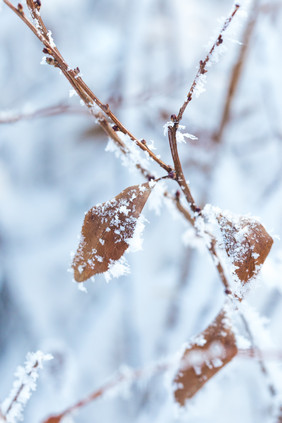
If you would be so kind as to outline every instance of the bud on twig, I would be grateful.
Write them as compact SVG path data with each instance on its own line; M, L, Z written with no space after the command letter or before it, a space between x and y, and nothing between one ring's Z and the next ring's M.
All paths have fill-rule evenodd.
M221 34L220 34L217 40L216 45L218 46L223 43L223 39Z
M24 14L23 7L21 3L20 2L17 6L17 11L18 9L19 13L23 15Z
M49 48L45 47L44 47L42 51L43 51L44 54L47 54L52 55L52 52Z
M103 104L102 103L101 108L105 113L108 113L110 111L109 106L109 104Z
M176 172L173 170L172 170L168 173L168 177L174 180L176 179Z
M202 75L208 72L207 71L205 68L206 64L206 61L204 61L200 60L200 72Z
M39 0L35 0L34 3L34 7L39 11L41 7L41 1Z
M55 67L58 67L59 65L57 60L51 57L47 57L46 59L46 63Z

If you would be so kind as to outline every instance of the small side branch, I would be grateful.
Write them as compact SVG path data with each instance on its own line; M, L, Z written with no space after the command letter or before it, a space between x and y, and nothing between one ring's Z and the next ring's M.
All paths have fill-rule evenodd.
M43 43L44 47L43 52L47 55L52 57L46 57L46 63L59 68L87 107L91 110L95 117L97 118L97 113L93 111L94 104L98 106L104 114L108 116L121 132L129 136L129 137L138 147L149 155L152 160L153 160L167 172L170 173L172 168L155 155L148 146L137 139L117 118L110 109L109 105L100 101L79 75L79 68L71 69L67 64L59 51L50 38L50 35L45 26L40 14L41 1L40 3L28 0L27 3L33 19L35 20L37 27L30 22L25 15L23 10L23 6L20 3L17 8L13 6L9 0L3 0L6 5L15 13L19 16L21 20L25 23L41 42Z
M83 114L90 113L85 109L84 111L82 107L77 107L62 103L51 106L45 107L33 111L25 112L0 112L0 124L9 124L18 122L22 120L28 120L36 118L40 118L60 115L63 114Z
M186 99L180 109L176 118L176 122L179 123L182 119L184 113L188 105L191 101L193 97L194 92L197 85L201 76L207 73L207 68L206 70L207 65L210 61L215 49L223 43L223 34L226 30L233 19L235 15L239 9L240 5L236 4L230 16L226 19L222 28L216 40L207 55L205 59L200 61L198 70L193 82L187 95Z
M195 202L184 176L178 152L176 136L177 129L176 125L168 127L168 135L170 148L174 164L175 170L175 178L184 194L188 203L190 205L192 212L196 212L201 210L195 205Z
M133 383L143 378L159 373L164 372L175 366L175 360L167 359L162 362L143 369L129 370L128 373L112 377L110 381L106 383L101 387L96 390L89 395L67 408L59 414L48 417L50 418L45 419L43 423L60 423L62 419L77 410L82 408L87 405L102 397L113 389L118 388L123 383ZM263 351L252 348L249 349L238 349L237 357L247 358L260 360L263 358L271 360L282 360L282 355L280 351ZM192 363L187 360L182 369L185 370L191 367ZM225 348L229 348L226 345Z

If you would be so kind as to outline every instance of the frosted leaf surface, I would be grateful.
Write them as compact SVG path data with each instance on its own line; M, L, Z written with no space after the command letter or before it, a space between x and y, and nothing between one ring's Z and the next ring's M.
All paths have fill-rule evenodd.
M195 338L191 342L186 348L181 359L179 368L174 380L174 396L176 401L179 405L184 406L187 399L192 398L202 387L202 386L235 357L237 353L236 339L231 327L231 322L227 307L224 307L210 326Z
M118 261L122 256L128 247L132 238L132 249L136 249L138 244L140 248L140 237L134 240L134 234L139 216L151 192L152 186L148 183L127 188L112 200L95 206L86 213L82 229L80 244L73 260L74 277L77 282L85 281L95 274L107 272L111 266L111 274L116 274L117 270L112 264ZM142 232L142 221L139 227L137 235Z
M273 243L273 239L267 232L261 223L253 217L236 215L228 211L223 211L216 207L208 205L202 210L202 216L197 218L196 226L200 235L206 239L207 244L210 239L208 234L211 233L217 241L217 248L221 258L228 272L232 275L235 282L237 282L237 289L234 285L237 294L242 297L244 289L244 285L249 282L257 275L270 251Z
M128 264L124 256L122 256L119 260L115 261L111 261L109 264L109 269L104 274L104 276L106 280L106 282L108 282L113 278L118 278L122 276L130 273L130 269Z

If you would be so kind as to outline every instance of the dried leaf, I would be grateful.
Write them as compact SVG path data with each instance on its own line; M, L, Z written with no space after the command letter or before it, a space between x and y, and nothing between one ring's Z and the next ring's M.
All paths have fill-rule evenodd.
M182 406L185 404L186 400L190 398L201 389L203 385L217 373L221 369L237 355L237 349L235 337L232 331L230 321L226 313L223 309L218 315L212 324L206 330L196 337L194 341L185 351L182 357L179 370L174 380L175 387L174 396L176 401Z
M52 416L48 418L46 420L45 419L43 423L60 423L63 417L62 415L57 415L59 416Z
M271 237L264 228L262 224L255 220L250 218L242 217L236 221L232 221L224 216L219 216L219 223L223 238L225 249L233 264L236 268L235 272L239 279L244 283L248 282L251 278L257 274L270 251L273 241Z
M138 218L151 192L151 187L149 182L141 185L137 185L127 188L112 200L95 206L87 212L83 224L80 244L73 260L74 277L77 282L82 282L88 279L95 274L106 272L111 264L119 259L124 253L129 245L128 241L133 237Z

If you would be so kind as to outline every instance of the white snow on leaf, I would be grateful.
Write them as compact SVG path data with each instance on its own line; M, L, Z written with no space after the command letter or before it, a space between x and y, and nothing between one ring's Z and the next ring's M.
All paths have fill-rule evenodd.
M195 344L199 346L204 346L206 343L207 342L203 335L204 334L201 334L197 336L194 340Z
M199 216L196 216L196 220L195 227L199 236L203 238L208 248L211 244L211 235L216 241L216 249L217 255L224 269L224 272L228 280L232 292L241 297L245 295L252 287L252 284L261 266L257 265L255 269L253 278L248 280L248 284L242 284L236 272L238 268L238 263L242 262L249 247L245 241L252 226L252 224L256 225L259 221L258 218L247 215L237 215L227 210L221 210L220 208L207 204L204 208ZM229 254L227 254L226 247L228 247L230 241L223 231L226 224L226 228L233 228L233 236L236 241L234 245L232 243L232 254L230 249ZM242 222L246 221L248 224L244 226Z
M104 274L105 279L107 283L113 278L118 278L122 276L130 273L130 269L129 265L123 255L119 260L115 261L114 261L109 265L109 269Z
M142 250L143 239L142 237L145 226L145 222L148 222L143 215L140 215L138 219L137 220L136 225L133 236L134 237L124 240L128 243L129 247L127 251L128 252L136 252Z

